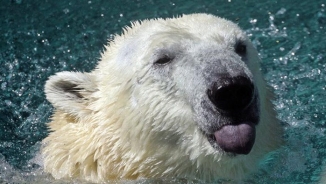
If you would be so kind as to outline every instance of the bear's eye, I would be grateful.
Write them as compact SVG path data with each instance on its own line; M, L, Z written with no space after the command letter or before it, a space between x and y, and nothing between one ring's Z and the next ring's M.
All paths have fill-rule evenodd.
M246 45L242 42L238 42L235 46L235 52L241 56L242 56L246 55L247 49L246 50Z
M154 62L154 64L159 65L164 65L172 61L174 59L166 55L165 55L163 56Z

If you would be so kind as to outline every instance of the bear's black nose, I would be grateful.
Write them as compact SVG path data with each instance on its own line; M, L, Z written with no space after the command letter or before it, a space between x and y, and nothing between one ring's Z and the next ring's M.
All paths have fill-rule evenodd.
M210 100L218 109L229 113L238 112L243 110L247 108L251 103L253 99L254 95L254 86L253 84L248 78L240 76L241 77L227 78L222 78L219 82L215 82L211 88L207 90L207 94Z

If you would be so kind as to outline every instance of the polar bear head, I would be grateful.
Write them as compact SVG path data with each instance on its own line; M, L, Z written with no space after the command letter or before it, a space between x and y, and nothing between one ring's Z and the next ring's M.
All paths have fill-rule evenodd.
M263 155L280 147L282 131L270 101L272 97L260 73L259 58L255 49L245 34L236 24L221 18L205 14L192 14L176 18L148 20L132 23L132 27L127 27L122 35L117 35L107 46L96 69L89 73L63 72L51 77L47 83L45 91L48 99L57 110L50 125L53 131L45 141L46 145L44 149L45 161L45 168L58 178L70 175L77 170L78 176L91 178L91 182L111 178L165 177L193 177L205 180L213 180L217 178L241 178L246 173L253 170ZM55 164L54 160L61 160L70 157L64 164ZM86 168L96 168L96 174L89 174ZM57 172L64 166L67 173Z

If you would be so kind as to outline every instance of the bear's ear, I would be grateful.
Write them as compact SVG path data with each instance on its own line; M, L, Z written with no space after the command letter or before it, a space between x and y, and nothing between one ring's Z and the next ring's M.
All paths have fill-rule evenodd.
M96 83L91 75L86 73L74 72L60 72L53 76L51 76L45 85L45 92L47 100L50 101L53 106L57 109L59 109L67 113L73 114L78 116L86 111L85 107L88 103L89 98L93 92L97 91Z

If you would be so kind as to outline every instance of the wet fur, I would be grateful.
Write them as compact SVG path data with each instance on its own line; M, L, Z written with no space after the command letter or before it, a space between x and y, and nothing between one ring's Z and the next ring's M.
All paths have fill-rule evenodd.
M247 174L255 170L258 162L265 154L278 148L281 144L282 129L276 117L271 100L273 95L265 84L260 71L258 54L244 33L234 24L228 21L211 15L201 14L193 14L171 19L158 19L132 23L132 27L126 27L122 35L117 35L107 46L96 69L89 73L67 72L62 72L50 77L46 84L45 91L48 100L52 103L56 110L49 125L51 132L43 142L44 169L56 178L79 178L94 182L100 182L117 179L158 178L175 177L211 181L221 178L241 179ZM208 125L202 124L206 120L201 114L205 109L196 110L196 104L203 96L200 87L205 88L206 83L200 69L193 68L196 64L188 65L182 63L190 59L196 62L203 59L210 60L233 57L232 45L237 42L237 38L245 41L249 51L245 62L231 61L249 75L257 88L260 102L259 110L260 121L256 128L256 141L252 150L248 155L231 156L220 150L212 147L203 132ZM178 63L163 69L152 64L163 55L171 54ZM226 49L230 55L214 54L219 49ZM212 63L202 61L199 66ZM187 53L197 53L197 55L187 55ZM190 52L192 48L196 52Z

